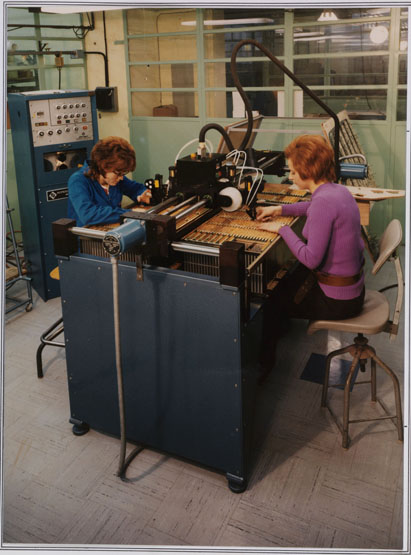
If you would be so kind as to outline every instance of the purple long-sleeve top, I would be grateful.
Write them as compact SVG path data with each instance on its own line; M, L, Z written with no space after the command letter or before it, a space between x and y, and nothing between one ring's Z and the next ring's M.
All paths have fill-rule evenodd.
M361 229L359 209L352 195L345 186L334 183L324 183L315 190L310 201L287 205L283 205L281 213L285 216L306 216L306 223L301 233L307 242L302 241L288 225L280 228L279 233L297 259L310 269L318 269L329 274L339 276L353 276L359 274L363 263L363 255L364 243L361 236ZM335 299L346 300L354 298L360 295L364 284L364 274L357 283L347 286L332 286L319 283L320 287L327 296Z

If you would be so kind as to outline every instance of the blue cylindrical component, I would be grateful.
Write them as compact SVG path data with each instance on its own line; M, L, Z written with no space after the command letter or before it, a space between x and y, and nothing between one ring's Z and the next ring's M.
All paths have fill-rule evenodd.
M363 179L367 177L367 164L344 163L340 163L340 177L346 179L346 178Z
M107 232L103 240L103 245L106 251L111 255L119 255L137 244L143 243L146 239L146 233L145 224L139 220L128 219L120 226Z

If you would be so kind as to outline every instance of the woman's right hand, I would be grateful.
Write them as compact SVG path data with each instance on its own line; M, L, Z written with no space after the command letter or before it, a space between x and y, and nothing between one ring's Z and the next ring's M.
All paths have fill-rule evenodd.
M264 222L272 220L275 216L281 216L282 212L282 205L276 206L262 207L257 207L256 210L256 220L259 221Z

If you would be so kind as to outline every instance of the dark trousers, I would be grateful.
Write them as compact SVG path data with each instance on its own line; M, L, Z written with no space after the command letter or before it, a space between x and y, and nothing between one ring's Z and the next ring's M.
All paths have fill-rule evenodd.
M277 341L286 330L287 322L290 318L313 320L339 320L352 317L360 313L364 300L365 288L358 297L348 300L339 300L328 297L324 294L315 277L309 269L300 264L292 275L288 277L284 283L279 285L279 290L274 292L266 302L263 309L263 330L260 357L260 363L264 370L268 371L274 366Z

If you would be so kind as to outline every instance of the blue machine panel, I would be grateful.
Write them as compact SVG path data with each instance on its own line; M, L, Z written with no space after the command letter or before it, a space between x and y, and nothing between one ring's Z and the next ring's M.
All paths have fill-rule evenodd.
M94 92L73 90L71 91L44 91L25 93L10 93L8 98L21 220L25 257L29 273L34 288L44 300L56 297L60 294L59 282L50 278L50 272L57 264L53 249L51 222L67 216L67 183L69 178L90 155L91 150L98 138L98 132Z
M129 263L119 264L120 314L122 356L124 379L127 436L129 440L198 462L241 478L245 478L256 381L256 362L261 334L261 316L259 312L245 327L242 322L240 292L238 288L221 286L215 279L154 267L144 267L144 281L136 281L136 267ZM96 430L119 436L119 426L113 316L112 271L110 260L75 254L69 260L59 259L71 416L72 420L86 423Z

